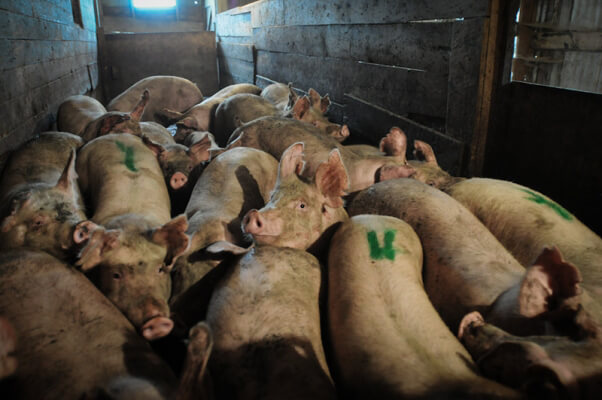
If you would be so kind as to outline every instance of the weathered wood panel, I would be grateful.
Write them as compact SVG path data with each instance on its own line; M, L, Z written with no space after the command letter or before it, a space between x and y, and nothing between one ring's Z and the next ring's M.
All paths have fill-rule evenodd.
M250 12L235 13L231 12L226 13L221 13L217 15L216 26L216 34L218 37L225 36L252 36L251 16Z
M227 84L238 83L253 83L255 74L254 63L232 58L219 57L218 59L220 72L220 86L225 86L224 82L230 82ZM226 74L232 80L224 81L222 82L221 77Z
M177 33L105 34L105 42L107 66L111 79L107 82L111 99L142 78L154 75L172 75L184 77L196 83L204 95L209 95L217 91L217 72L215 32L181 32Z
M228 58L232 58L252 63L254 62L254 46L251 44L231 43L219 42L217 44L219 56Z
M273 25L285 25L289 26L300 25L360 24L374 24L393 23L439 19L449 19L488 16L489 1L459 0L451 2L446 0L432 0L428 2L388 0L374 1L366 1L296 0L265 0L251 5L254 15L252 19L253 27Z
M374 63L441 72L447 71L452 31L452 22L438 23L365 25L296 26L255 28L253 32L254 43L257 49L275 52L296 53L311 56L359 60Z

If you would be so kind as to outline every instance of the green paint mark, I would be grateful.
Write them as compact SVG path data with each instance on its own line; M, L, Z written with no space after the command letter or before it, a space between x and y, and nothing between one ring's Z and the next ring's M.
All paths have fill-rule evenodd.
M138 172L138 170L135 166L134 161L134 148L130 146L126 147L122 142L117 141L115 142L118 148L123 152L125 156L124 163L129 170L134 172Z
M539 194L527 189L519 189L532 197L525 198L538 204L542 204L550 208L563 218L563 219L568 220L572 220L572 215L566 210L562 207L556 203L546 198Z
M401 250L393 248L393 243L396 234L396 230L386 230L384 236L384 246L382 247L379 246L377 235L375 231L371 231L367 233L367 239L369 243L370 247L370 256L372 259L379 260L385 258L390 260L394 260L396 252Z

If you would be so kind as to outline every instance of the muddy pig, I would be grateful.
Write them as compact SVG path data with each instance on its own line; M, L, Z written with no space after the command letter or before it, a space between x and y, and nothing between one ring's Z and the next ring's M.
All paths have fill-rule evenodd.
M47 132L28 142L12 153L3 172L0 184L0 199L2 206L0 213L0 249L23 247L30 247L46 251L64 260L71 260L80 246L87 240L90 231L96 228L95 224L87 220L79 188L76 181L75 162L76 149L82 144L82 139L69 133L55 132Z
M493 325L485 322L477 311L465 316L460 326L459 337L477 363L480 369L485 375L511 386L522 389L531 398L598 399L602 390L602 344L600 338L600 325L596 326L599 335L594 338L586 338L575 341L563 336L536 336L520 337L512 335Z
M91 219L108 229L95 231L81 253L77 264L87 273L100 289L132 322L145 338L151 340L166 336L171 330L174 324L169 318L170 270L178 256L184 252L188 245L188 238L185 233L188 224L184 214L171 220L169 196L160 167L153 152L146 147L140 138L133 135L110 134L91 141L81 149L77 165L82 190L89 200L93 214Z
M225 100L230 97L237 94L246 93L258 95L262 89L252 84L243 83L230 85L220 90L210 97L205 99L184 112L180 112L169 109L164 109L163 113L176 123L177 129L175 136L176 141L182 143L189 134L194 131L213 131L213 126L215 111L220 104Z
M258 246L230 265L230 271L214 290L209 305L206 321L213 331L214 345L209 365L214 379L216 398L233 399L332 399L336 397L321 341L319 306L318 308L321 274L319 262L308 253L300 250L267 246Z
M382 399L405 398L482 398L489 397L518 398L518 393L475 374L470 356L440 318L429 300L422 283L422 247L417 235L407 223L393 217L370 215L358 215L343 223L337 230L330 244L328 268L328 319L330 342L333 349L337 385L344 398L375 398Z
M163 76L159 75L145 78L137 82L110 101L107 107L108 111L119 111L126 112L134 108L135 105L145 89L149 90L153 96L148 105L140 117L140 121L154 121L166 126L174 120L164 113L165 108L180 112L186 111L191 107L203 100L203 96L196 84L187 79L175 76Z
M176 379L172 371L153 351L146 341L141 338L127 319L78 271L45 253L26 250L19 250L3 253L0 257L0 314L6 315L12 322L19 341L15 353L18 364L16 374L8 386L15 398L42 399L114 398L108 396L119 386L122 392L116 398L139 398L166 399L175 394L184 395L188 389L183 387L178 391ZM194 374L196 379L183 378L182 383L191 384L200 383L202 367L210 353L211 337L209 331L200 326L191 332L190 350L195 347L196 358L189 357L183 375ZM130 397L135 393L124 393L128 389L132 392L136 389L138 397Z
M141 116L150 98L149 90L144 91L132 108L125 111L107 111L98 101L90 97L82 95L72 96L68 98L60 105L57 117L57 125L60 130L73 133L83 138L86 142L103 135L114 132L131 133L131 134L140 135L141 131L139 123Z
M425 289L438 312L452 331L456 331L461 318L467 313L475 310L483 312L487 320L516 334L539 334L555 328L550 322L555 313L562 313L566 303L571 302L579 291L576 285L580 280L579 272L574 266L545 260L547 264L524 269L470 211L448 195L423 183L410 179L396 179L378 183L358 194L349 205L349 215L368 214L377 214L394 216L402 219L413 227L421 240L425 253L424 270Z
M470 210L514 256L523 266L535 259L544 246L556 246L565 258L579 269L583 278L582 285L597 302L602 305L602 239L564 208L544 195L534 190L508 181L480 178L473 178L453 184L445 191Z
M242 217L251 209L263 207L269 198L270 192L275 185L278 163L272 156L262 151L250 148L236 148L221 154L208 165L196 184L185 211L189 221L188 234L191 239L190 247L184 255L178 259L173 275L174 290L171 296L176 297L204 276L218 262L207 260L200 252L213 243L227 241L237 246L245 247L249 244L243 237L241 226Z
M302 122L280 117L262 117L239 128L232 134L228 148L240 146L257 148L272 154L275 158L279 159L286 148L297 142L304 142L306 151L306 163L304 175L313 177L319 164L327 159L328 155L332 149L337 148L349 176L351 192L363 189L377 181L413 175L414 170L406 164L405 147L401 147L404 143L394 130L381 139L380 146L386 155L361 155L347 148L332 138L321 134L318 129Z
M302 249L307 249L315 254L321 253L337 223L347 219L347 214L343 208L342 198L348 185L348 177L337 149L333 150L326 161L320 164L311 181L300 176L304 167L303 152L303 143L295 143L285 151L279 164L276 184L267 204L259 210L252 209L243 217L242 228L245 233L252 235L254 242L261 244Z

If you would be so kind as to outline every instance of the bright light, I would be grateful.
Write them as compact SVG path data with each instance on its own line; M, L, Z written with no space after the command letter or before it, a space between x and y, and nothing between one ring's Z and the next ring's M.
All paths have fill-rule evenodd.
M143 9L163 9L174 8L176 5L176 0L133 0L133 4L134 8Z

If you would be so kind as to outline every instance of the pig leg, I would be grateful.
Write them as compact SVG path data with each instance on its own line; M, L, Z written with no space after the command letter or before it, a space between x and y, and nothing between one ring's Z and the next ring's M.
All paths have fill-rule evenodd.
M15 357L10 355L16 349L16 334L12 326L6 318L0 317L0 380L12 375L16 371L17 365L17 361Z
M396 157L399 162L406 163L407 138L404 132L400 128L396 127L392 127L385 137L381 139L379 146L381 152L385 153L388 156Z
M211 331L208 325L203 322L200 322L190 330L186 358L180 380L180 384L176 395L175 400L191 400L208 399L212 398L211 381L207 375L207 364L213 345L213 339Z

